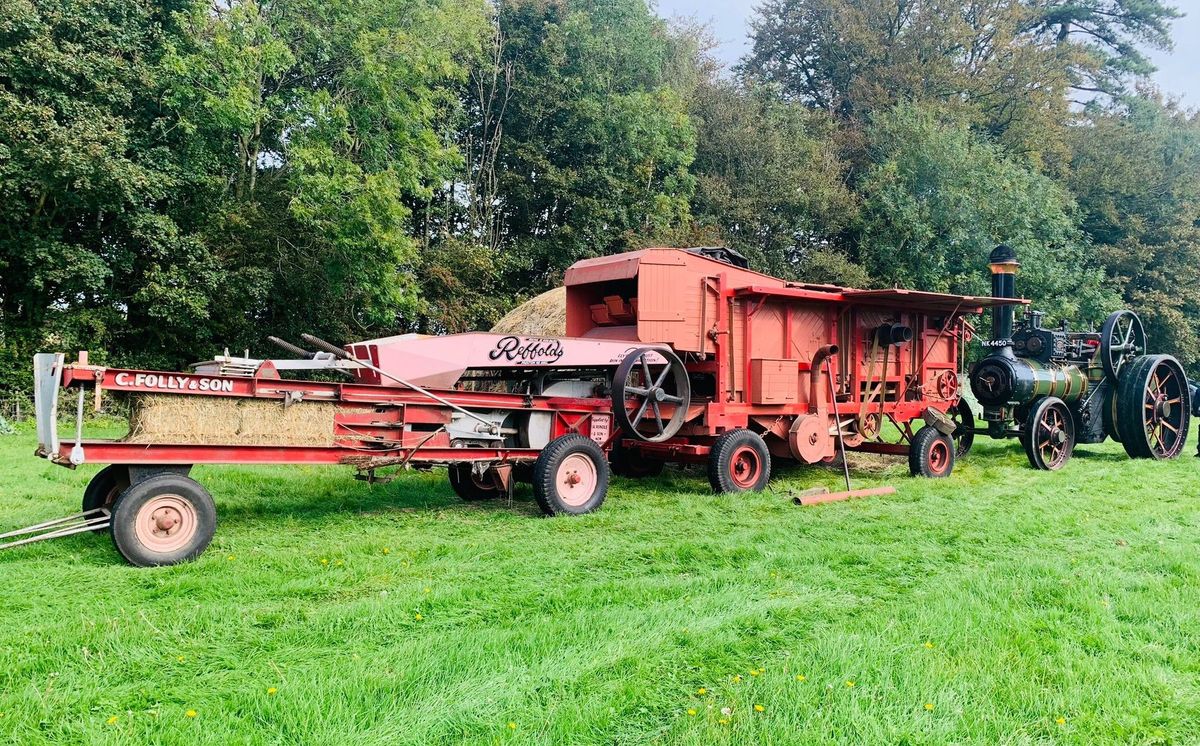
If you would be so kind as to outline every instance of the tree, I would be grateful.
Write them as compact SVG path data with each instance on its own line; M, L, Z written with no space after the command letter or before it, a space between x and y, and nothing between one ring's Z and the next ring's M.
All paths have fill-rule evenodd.
M1086 250L1072 197L1053 181L1008 158L998 146L974 134L966 123L929 108L902 106L875 117L870 128L874 164L857 186L863 200L858 247L859 258L875 278L885 283L927 290L979 295L989 292L983 265L990 250L1001 241L1015 247L1025 268L1021 281L1021 293L1058 317L1086 321L1100 319L1116 302L1101 285L1102 274Z
M768 273L811 280L809 262L816 256L827 262L832 245L853 222L857 208L856 199L845 183L847 166L840 159L834 140L834 122L828 115L777 99L765 89L745 89L726 81L714 80L700 87L693 96L692 113L698 132L697 156L692 168L698 182L692 208L699 226L715 228L715 237L749 256L756 267ZM864 275L852 279L861 284L868 282Z
M542 287L558 281L563 270L577 259L611 253L633 245L641 237L671 230L686 221L693 182L689 169L696 142L683 99L668 80L672 49L666 25L651 12L644 0L509 0L499 4L499 23L505 41L503 60L512 64L511 83L507 83L503 141L497 159L499 210L503 236L513 256L519 259L519 275L509 279L515 287Z
M1075 194L1083 214L1082 226L1110 280L1120 290L1125 304L1143 317L1154 350L1177 355L1194 367L1200 362L1200 114L1181 110L1150 90L1106 106L1093 106L1071 131L1072 161L1068 184Z
M143 326L144 344L177 344L162 323L178 329L195 323L205 315L205 293L216 274L202 247L189 237L177 218L204 190L203 179L195 179L189 169L190 148L161 101L156 83L159 65L171 40L180 34L173 15L187 6L184 0L148 4L126 0L98 0L86 4L43 0L7 3L0 24L0 324L3 331L0 371L5 387L28 389L30 354L38 349L98 349L97 361L118 336L130 313L152 322Z

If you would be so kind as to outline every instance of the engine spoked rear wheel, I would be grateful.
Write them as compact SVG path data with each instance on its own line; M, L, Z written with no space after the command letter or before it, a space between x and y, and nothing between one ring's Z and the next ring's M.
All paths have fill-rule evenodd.
M1126 452L1132 458L1146 458L1158 460L1174 459L1182 453L1185 447L1191 418L1191 394L1184 371L1176 359L1167 354L1140 357L1124 371L1119 385L1116 406L1116 420Z
M1061 469L1070 460L1075 444L1075 431L1073 418L1065 403L1056 397L1045 397L1037 402L1028 415L1025 433L1022 439L1029 461L1033 467L1041 470L1054 471Z
M627 354L616 371L612 391L614 415L618 426L629 436L647 442L664 442L675 436L683 426L691 400L690 383L686 369L681 360L669 350L658 348L639 348ZM664 418L664 412L669 408L670 415Z

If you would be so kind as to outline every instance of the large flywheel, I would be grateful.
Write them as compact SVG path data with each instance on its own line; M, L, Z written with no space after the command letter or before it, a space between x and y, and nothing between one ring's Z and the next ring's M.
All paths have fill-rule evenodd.
M691 400L690 383L687 371L681 360L670 350L646 347L630 351L621 362L615 374L612 389L613 408L617 425L629 436L647 442L663 442L675 436L683 426Z
M1122 370L1115 405L1115 423L1124 447L1130 457L1161 460L1176 458L1181 454L1186 444L1191 415L1191 393L1183 368L1174 357L1167 355L1148 355L1139 357Z
M1132 361L1146 352L1146 335L1139 317L1133 311L1123 310L1112 313L1104 322L1101 332L1101 360L1107 377L1114 385L1118 383L1122 369Z

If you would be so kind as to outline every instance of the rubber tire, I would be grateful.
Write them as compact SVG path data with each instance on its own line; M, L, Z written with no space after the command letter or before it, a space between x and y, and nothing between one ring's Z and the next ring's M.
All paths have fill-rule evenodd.
M596 442L583 435L569 434L551 441L541 453L534 464L532 484L535 500L544 513L549 516L570 515L584 515L598 510L606 499L610 473L608 462L603 451ZM557 489L556 477L559 467L566 458L576 454L586 455L593 463L597 472L597 485L590 499L580 506L572 506L563 501Z
M612 474L622 477L638 479L658 477L663 473L665 466L664 461L646 458L639 450L625 448L619 443L611 449L609 457Z
M913 437L909 450L909 468L912 476L932 479L949 477L952 473L956 462L956 447L952 439L935 428L927 425L920 428ZM934 450L939 444L946 449L948 456L948 465L940 472L935 469L932 462L932 455Z
M763 491L769 482L772 464L769 449L761 436L747 429L735 429L723 434L716 439L710 452L707 468L711 488L718 494L733 494ZM753 448L758 455L761 467L759 477L751 487L740 487L734 480L732 474L732 458L736 452L747 446Z
M108 506L110 510L120 496L130 485L128 467L125 465L111 464L100 470L91 480L85 489L82 501L82 512L87 512ZM103 533L109 529L103 528L93 529L92 533Z
M210 494L196 480L174 473L163 473L148 478L130 487L115 502L112 513L111 532L115 548L130 564L140 567L169 566L193 560L207 548L215 533L217 524L216 507ZM196 513L198 526L196 534L189 544L171 553L155 552L145 547L137 538L134 523L138 510L148 501L162 494L174 494L190 502Z
M448 472L448 476L451 487L462 500L471 502L496 499L502 496L503 492L497 488L489 488L478 485L472 477L472 465L468 463L450 465Z
M954 409L961 419L961 426L965 427L968 431L961 436L961 442L956 442L956 460L966 457L970 452L973 446L974 438L975 419L969 403L965 399L961 399ZM950 437L954 441L954 435Z

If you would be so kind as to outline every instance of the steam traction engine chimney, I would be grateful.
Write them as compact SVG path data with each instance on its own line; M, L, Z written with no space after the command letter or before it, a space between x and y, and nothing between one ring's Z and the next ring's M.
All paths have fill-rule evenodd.
M992 275L992 297L1009 299L1016 298L1015 278L1020 266L1015 250L1005 244L1000 244L990 253L989 264ZM993 328L992 339L993 351L1011 356L1012 340L1014 324L1014 310L1012 305L1006 305L993 309Z

